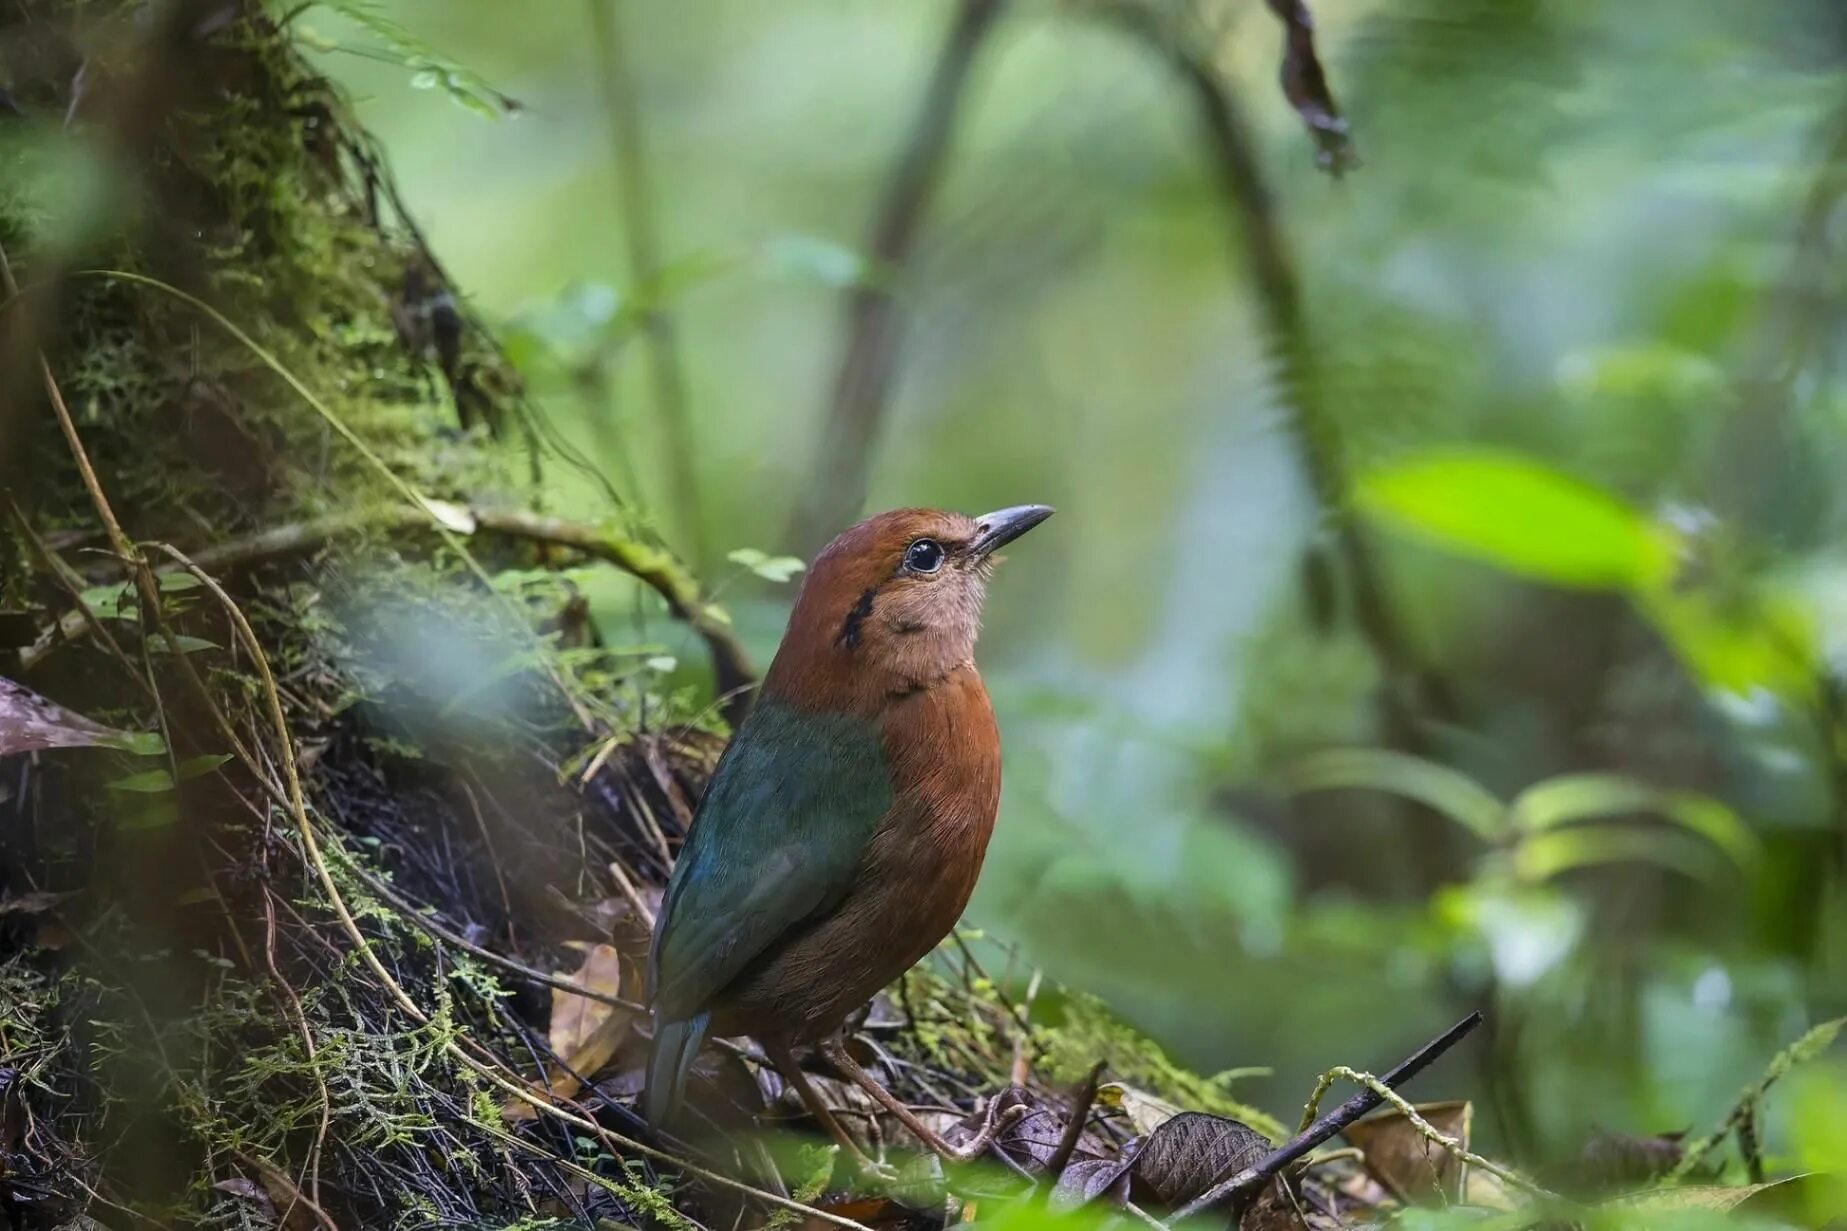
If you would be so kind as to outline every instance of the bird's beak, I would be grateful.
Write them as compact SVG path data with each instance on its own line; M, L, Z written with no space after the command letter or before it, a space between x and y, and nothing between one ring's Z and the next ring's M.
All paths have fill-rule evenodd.
M986 514L977 519L977 532L967 549L973 557L982 558L1019 537L1051 516L1054 511L1052 507L1044 505L1022 505L1002 509Z

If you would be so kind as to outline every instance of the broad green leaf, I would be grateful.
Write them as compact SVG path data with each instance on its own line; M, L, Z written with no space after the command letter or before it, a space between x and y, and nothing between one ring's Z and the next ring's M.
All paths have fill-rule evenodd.
M140 794L157 794L175 789L174 776L165 768L128 775L105 784L109 790ZM231 759L230 754L210 754L188 759L177 766L179 781L189 780L210 772Z
M1586 773L1557 776L1534 785L1515 798L1509 812L1515 829L1534 831L1625 813L1647 813L1710 840L1742 868L1754 866L1760 850L1755 835L1726 805L1712 798L1691 793L1668 792L1617 774Z
M114 791L141 794L161 793L172 790L175 784L173 777L169 770L163 768L131 774L106 783L105 788Z
M1700 881L1716 881L1723 866L1710 856L1709 849L1674 830L1623 825L1583 824L1536 832L1522 839L1514 853L1513 865L1516 876L1527 882L1540 882L1575 869L1618 863L1646 863L1674 871Z
M1527 457L1489 450L1460 449L1423 454L1368 473L1356 483L1355 500L1367 513L1416 533L1458 553L1488 562L1513 574L1566 587L1647 591L1660 588L1674 573L1677 542L1674 532L1611 494Z
M1686 665L1701 680L1714 687L1743 692L1757 686L1778 693L1807 693L1818 677L1819 637L1813 612L1792 595L1769 593L1756 595L1748 602L1726 604L1708 590L1680 591L1661 590L1646 597L1642 607Z
M1463 773L1411 755L1385 750L1354 748L1324 750L1296 761L1284 773L1284 785L1294 793L1333 789L1369 789L1387 792L1415 800L1447 816L1489 842L1500 840L1508 830L1505 804Z

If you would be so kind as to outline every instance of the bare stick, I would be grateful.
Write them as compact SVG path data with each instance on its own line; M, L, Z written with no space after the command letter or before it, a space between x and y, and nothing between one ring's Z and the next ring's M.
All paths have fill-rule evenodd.
M660 596L672 615L694 628L712 657L718 695L731 697L724 710L733 723L741 718L756 678L748 657L728 625L705 602L694 579L666 552L607 528L511 509L472 507L455 511L475 533L488 533L566 548L605 561L640 579ZM432 524L429 513L406 506L389 505L359 512L288 524L200 551L195 562L209 570L229 570L312 553L334 538L370 530L428 530ZM93 625L84 611L71 611L21 653L21 664L29 670L62 643L85 635Z
M1001 7L1001 0L960 0L903 150L877 208L867 251L875 269L853 287L847 302L847 332L807 503L799 510L793 540L803 550L816 546L857 514L864 500L871 452L884 414L896 368L899 324L893 290L909 260L923 221L941 177L971 67Z
M1253 1165L1218 1183L1179 1210L1174 1222L1228 1205L1241 1205L1277 1175L1312 1150L1384 1102L1383 1094L1368 1087L1305 1127L1303 1131ZM1482 1023L1482 1014L1474 1012L1391 1070L1379 1081L1384 1088L1393 1089L1417 1075Z
M1087 1120L1097 1095L1101 1076L1106 1066L1104 1061L1098 1060L1073 1094L1071 1113L1057 1146L1046 1167L1046 1173L1054 1185L1069 1162L1080 1140Z

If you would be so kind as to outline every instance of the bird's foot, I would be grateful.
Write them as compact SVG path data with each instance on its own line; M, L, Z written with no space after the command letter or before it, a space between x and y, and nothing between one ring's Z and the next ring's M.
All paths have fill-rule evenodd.
M831 1063L905 1126L907 1130L927 1147L947 1161L962 1163L973 1161L986 1154L1000 1134L1023 1117L1027 1109L1018 1103L1000 1112L997 1102L991 1100L983 1127L969 1143L960 1147L952 1145L922 1121L912 1110L860 1066L849 1054L843 1040L834 1039L820 1045L823 1053Z

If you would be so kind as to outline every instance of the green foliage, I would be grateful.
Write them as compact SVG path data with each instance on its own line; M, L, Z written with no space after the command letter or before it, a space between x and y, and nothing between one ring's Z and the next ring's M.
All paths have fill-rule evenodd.
M1590 484L1576 481L1531 459L1483 450L1449 450L1416 456L1364 474L1356 484L1355 499L1363 509L1519 575L1559 585L1650 592L1671 580L1678 545L1671 531Z

